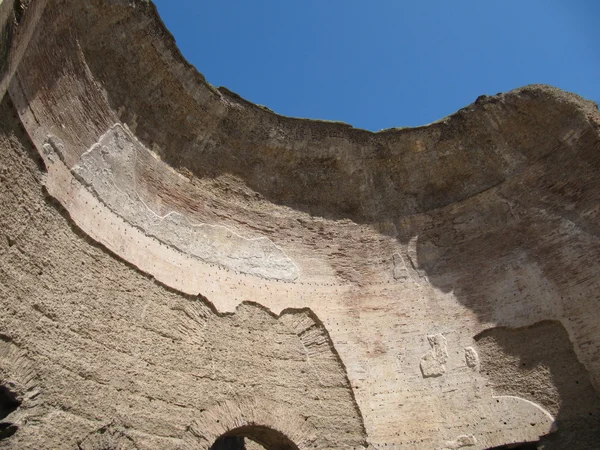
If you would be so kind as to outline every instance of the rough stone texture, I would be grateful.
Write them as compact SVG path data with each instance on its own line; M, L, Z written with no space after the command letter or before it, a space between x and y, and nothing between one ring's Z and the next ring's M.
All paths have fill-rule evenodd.
M204 298L181 295L159 284L89 240L70 224L68 214L44 195L34 149L21 128L17 128L16 113L5 98L0 115L0 230L0 295L3 313L0 317L0 380L3 386L14 387L23 405L3 420L20 427L10 439L0 441L0 448L35 448L130 449L207 448L230 426L256 421L284 434L305 448L359 447L364 441L363 426L345 372L322 325L307 311L288 311L278 318L255 304L243 303L234 314L218 315Z
M577 359L571 343L565 330L559 322L545 321L529 327L510 329L503 327L488 329L476 337L477 345L482 354L481 369L489 378L490 384L497 394L517 396L534 402L545 408L555 418L558 429L569 429L571 433L556 433L545 440L545 448L565 449L570 448L594 448L599 445L600 427L600 401L595 393L585 369Z
M476 445L476 439L471 435L461 435L456 440L452 441L446 443L446 449L458 449L466 447L471 447Z
M1 29L19 6L36 13L26 22L14 20L1 48L14 56L11 68L0 73L8 92L2 103L0 221L0 334L16 364L0 367L0 386L8 386L22 403L4 419L16 432L0 442L7 448L209 448L224 438L248 437L266 448L483 449L543 439L544 448L590 449L599 441L597 402L600 385L600 270L600 116L596 105L548 86L530 86L477 101L447 118L429 126L372 133L343 124L287 118L251 104L223 88L215 89L183 59L151 2L139 0L32 0L30 4L0 2ZM532 369L518 365L520 359L531 361Z

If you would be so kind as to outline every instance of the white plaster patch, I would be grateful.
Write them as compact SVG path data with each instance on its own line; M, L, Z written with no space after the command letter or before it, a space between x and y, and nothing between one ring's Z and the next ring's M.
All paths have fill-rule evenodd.
M295 281L299 276L299 269L287 255L267 237L245 238L224 226L204 223L194 224L179 212L172 211L164 215L158 215L151 206L145 203L138 193L137 187L136 164L141 152L149 152L132 134L118 123L110 129L92 148L82 155L79 162L72 169L72 173L98 198L116 214L135 227L166 244L210 264L216 264L231 270L264 278L286 281Z
M446 442L445 449L452 450L476 445L477 441L473 435L462 435L458 436L456 440Z
M478 354L474 348L472 347L467 347L464 349L465 355L465 359L466 363L469 368L475 369L479 367L479 358Z
M421 359L420 367L424 378L441 376L446 373L446 369L445 365L448 359L447 342L444 336L440 334L435 335L430 335L426 337L431 347L431 352L425 355Z

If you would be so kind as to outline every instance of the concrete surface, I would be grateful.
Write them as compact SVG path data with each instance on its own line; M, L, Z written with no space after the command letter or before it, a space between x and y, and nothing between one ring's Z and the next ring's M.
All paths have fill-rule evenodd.
M596 104L548 86L530 86L490 97L484 96L446 119L424 127L373 133L342 124L281 117L222 88L214 88L184 60L151 2L138 0L35 0L0 3L1 50L14 58L2 70L0 164L0 376L0 448L167 448L364 449L484 449L535 441L543 449L600 449L600 275L600 115Z

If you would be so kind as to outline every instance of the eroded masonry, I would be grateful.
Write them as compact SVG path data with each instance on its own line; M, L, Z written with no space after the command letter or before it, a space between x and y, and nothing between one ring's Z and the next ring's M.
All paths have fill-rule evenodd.
M213 88L182 56L149 0L2 0L0 8L0 447L19 449L468 449L515 448L600 449L600 116L596 104L547 86L530 86L477 101L445 119L427 126L370 133L347 125L281 117L222 88Z

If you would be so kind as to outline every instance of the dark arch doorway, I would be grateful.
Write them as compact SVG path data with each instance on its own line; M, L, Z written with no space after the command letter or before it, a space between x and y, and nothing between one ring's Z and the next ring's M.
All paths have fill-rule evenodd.
M297 446L283 434L268 427L253 425L248 425L231 430L218 438L212 446L210 450L248 450L252 449L277 450L300 450Z

